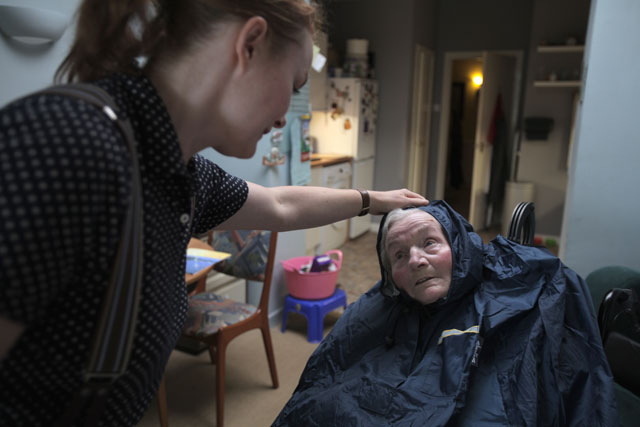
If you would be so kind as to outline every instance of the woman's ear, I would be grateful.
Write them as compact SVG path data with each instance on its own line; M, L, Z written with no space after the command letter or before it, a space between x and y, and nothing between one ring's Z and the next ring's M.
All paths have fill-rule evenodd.
M238 62L238 66L243 70L247 68L251 60L254 59L257 52L265 50L267 45L267 32L268 26L266 20L258 15L247 20L242 26L236 39L235 47L235 51Z

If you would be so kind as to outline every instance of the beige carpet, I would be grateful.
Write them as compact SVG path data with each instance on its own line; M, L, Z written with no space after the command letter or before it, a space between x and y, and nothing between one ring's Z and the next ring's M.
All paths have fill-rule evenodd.
M349 304L354 302L363 294L373 286L380 280L380 271L377 259L376 245L377 233L369 232L361 236L344 244L340 249L343 253L343 263L338 278L339 285L344 289L347 294L347 299Z

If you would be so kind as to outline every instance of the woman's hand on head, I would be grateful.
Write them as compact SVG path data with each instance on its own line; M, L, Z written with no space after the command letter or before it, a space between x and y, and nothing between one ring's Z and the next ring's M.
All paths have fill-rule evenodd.
M411 206L426 206L430 201L418 194L407 189L399 189L401 190L381 191L369 191L370 199L370 213L376 215L384 214L396 208L403 208Z

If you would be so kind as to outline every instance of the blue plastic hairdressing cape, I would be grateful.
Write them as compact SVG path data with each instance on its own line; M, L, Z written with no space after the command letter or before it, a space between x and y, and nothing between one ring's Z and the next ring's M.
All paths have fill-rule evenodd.
M382 280L348 308L308 361L295 392L273 424L277 426L430 426L453 425L484 426L492 425L535 426L617 426L618 422L611 373L603 351L591 299L584 281L545 249L519 245L499 236L486 246L466 220L444 202L435 201L421 209L433 215L441 224L452 248L452 282L447 296L429 305L422 305L411 299L387 280L389 273L381 266ZM377 249L380 255L380 232Z

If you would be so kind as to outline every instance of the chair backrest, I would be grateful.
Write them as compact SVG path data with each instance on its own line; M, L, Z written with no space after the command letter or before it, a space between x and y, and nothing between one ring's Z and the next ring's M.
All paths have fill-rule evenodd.
M635 384L638 384L637 363L637 349L628 340L624 339L627 334L617 335L616 340L603 342L603 346L616 380L615 390L621 426L636 426L640 415L640 395L633 393L629 387L631 378L626 379L624 369L636 369L631 373L635 379ZM640 271L627 267L615 265L598 268L590 273L585 279L591 293L595 310L599 314L598 324L602 333L604 316L602 305L606 296L613 288L630 290L635 289L636 293L640 296ZM616 320L624 321L627 314ZM622 349L615 347L620 347L620 342L625 345ZM631 364L623 358L631 358Z
M271 232L271 235L269 243L269 253L264 275L263 286L261 297L259 304L259 308L264 311L268 314L268 306L273 272L275 261L275 257L277 242L277 232Z
M617 288L635 289L640 294L640 270L636 270L628 267L611 265L599 268L591 272L585 279L592 296L595 312L598 313L602 302L606 294L612 289Z
M520 202L515 208L512 214L507 238L510 240L520 244L530 246L533 244L535 232L535 217L534 212L535 206L533 202Z
M216 270L225 274L249 280L263 282L263 288L259 306L262 310L267 310L277 244L277 232L256 230L243 230L221 231L216 230L209 233L209 244L216 250L231 253L230 257L214 266Z

